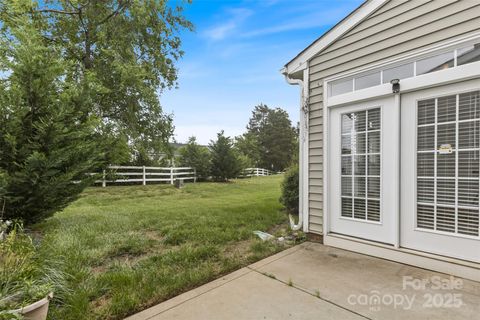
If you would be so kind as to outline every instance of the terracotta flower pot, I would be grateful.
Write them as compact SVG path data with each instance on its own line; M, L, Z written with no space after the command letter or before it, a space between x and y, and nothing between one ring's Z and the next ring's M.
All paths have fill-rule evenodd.
M18 309L12 311L23 316L27 320L45 320L47 317L49 302L53 297L53 293L49 293L46 297L42 299L27 306Z

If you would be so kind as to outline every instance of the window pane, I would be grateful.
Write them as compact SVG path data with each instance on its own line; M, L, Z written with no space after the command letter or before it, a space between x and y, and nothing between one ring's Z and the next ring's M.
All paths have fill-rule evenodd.
M372 132L369 132L368 135L368 153L380 153L380 131L376 131Z
M366 112L364 111L360 112L358 112L354 113L355 130L358 132L361 132L366 131Z
M472 180L458 179L458 206L471 206L478 207L479 203L479 181L475 179L476 180Z
M331 82L330 87L330 96L333 96L350 92L354 91L353 90L353 79L345 80L341 79L336 81Z
M437 222L436 228L437 230L449 232L455 232L455 208L449 207L443 207L437 206L437 219L436 224Z
M342 154L350 154L352 153L352 149L351 136L349 135L342 135L341 139L342 149Z
M463 149L478 148L480 147L480 121L470 121L464 122L459 123L459 131L458 135L459 149Z
M365 215L365 200L363 199L356 199L358 198L354 199L354 218L359 219L365 220L366 216Z
M418 104L418 115L417 117L418 125L431 124L435 123L435 99L428 99L430 100L419 101Z
M479 213L478 209L466 209L458 208L458 232L462 234L477 236L479 235Z
M467 93L459 95L459 120L476 119L480 118L480 91L475 92Z
M448 123L450 124L438 125L437 128L437 141L438 147L442 146L443 145L448 145L452 148L455 148L456 132L456 124L454 123Z
M352 209L352 199L350 198L342 198L342 211L341 215L344 217L351 217L353 216Z
M390 83L391 80L396 79L402 79L409 78L414 76L414 65L413 63L410 63L402 65L399 66L384 70L383 73L383 83Z
M368 198L380 198L380 178L378 177L369 177L368 180L368 191L367 189Z
M420 127L418 128L417 143L417 150L420 151L433 151L435 148L435 130L434 132L435 127L432 125L428 125L430 126L426 126Z
M380 155L369 155L368 158L368 175L372 176L373 175L379 176L380 174Z
M437 177L455 177L456 160L455 159L455 152L454 152L450 154L445 154L437 153Z
M428 73L442 70L450 68L454 66L454 55L453 51L431 57L421 60L417 61L417 75L425 74Z
M453 179L438 179L437 182L437 203L455 205L455 180Z
M342 177L342 196L352 196L352 178L350 177Z
M446 122L455 121L456 119L456 95L452 95L454 96L449 96L440 98L438 99L437 122Z
M355 79L355 90L358 90L378 85L382 84L381 83L381 76L380 72L376 72L376 73L366 75L356 78Z
M380 122L381 118L380 109L376 108L378 109L373 109L368 111L368 130L379 130L380 128Z
M366 174L366 156L364 155L358 155L354 157L354 174L357 175L362 175L362 176Z
M417 205L417 227L421 228L430 229L434 229L434 206L420 205L421 204Z
M418 178L417 181L417 200L418 202L429 203L434 203L434 179L432 178L426 178L428 179L422 178Z
M342 175L351 175L352 171L352 161L351 156L342 156Z
M364 198L366 194L366 182L365 177L355 177L354 180L354 196L356 197L360 197Z
M460 151L458 157L458 177L479 178L479 150L473 150L471 151Z
M457 50L457 65L462 65L478 61L480 61L480 44L477 44L466 47Z
M368 205L367 212L368 216L367 219L371 221L380 221L380 201L376 200L368 200Z
M353 114L343 114L342 117L342 134L350 134L352 130L353 126Z
M421 177L433 177L434 175L434 153L419 153L417 156L417 175Z

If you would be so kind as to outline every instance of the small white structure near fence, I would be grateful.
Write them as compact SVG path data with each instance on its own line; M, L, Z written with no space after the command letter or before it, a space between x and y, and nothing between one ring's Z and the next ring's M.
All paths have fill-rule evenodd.
M268 176L273 174L275 173L267 169L259 168L247 168L245 169L244 169L242 177L262 176Z
M113 172L107 174L106 170L103 171L103 178L94 182L96 183L101 183L102 187L106 187L107 183L141 183L145 185L149 182L164 182L174 184L175 180L188 180L196 182L196 169L189 167L157 167L135 166L109 166L108 170Z

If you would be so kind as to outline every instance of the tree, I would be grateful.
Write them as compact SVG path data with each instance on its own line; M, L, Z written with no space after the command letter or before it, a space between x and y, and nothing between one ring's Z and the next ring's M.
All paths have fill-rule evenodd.
M259 145L256 136L250 132L247 132L242 135L235 138L235 147L244 160L245 163L248 164L245 168L250 167L258 167L261 162L261 154Z
M296 130L292 125L287 112L279 108L272 109L262 104L255 107L249 122L246 135L252 136L251 140L257 142L258 150L253 151L260 157L259 166L276 171L283 171L291 162L293 155L298 152L295 147L297 136Z
M231 138L224 135L224 130L217 134L217 140L210 143L209 147L212 155L211 166L210 172L214 180L219 181L227 181L238 176L241 170L241 164L238 156L233 147L233 144Z
M192 136L189 140L187 144L179 149L180 157L180 162L181 166L191 167L195 168L197 177L200 180L204 180L208 178L210 174L210 161L211 157L210 152L208 148L200 145L196 142L196 138Z
M170 88L176 85L177 73L175 63L183 54L179 33L183 29L191 30L193 25L182 16L182 8L169 5L166 0L52 0L46 1L18 0L0 1L0 23L5 37L15 38L10 29L15 26L14 17L25 15L35 18L38 22L36 28L50 45L60 47L63 59L68 62L65 78L80 85L83 101L76 106L86 115L95 114L100 120L96 129L102 135L98 142L107 153L118 152L107 156L117 163L129 161L119 143L129 146L135 154L143 152L142 157L146 158L150 154L164 153L173 134L172 116L163 112L159 100L159 93L166 88Z
M61 49L46 42L38 30L38 21L24 16L16 18L16 27L10 30L16 41L8 46L1 46L5 54L0 57L0 69L10 71L0 82L0 170L4 186L2 192L4 209L3 218L19 218L28 223L40 220L63 208L76 198L85 187L94 179L86 174L95 170L100 164L101 153L98 149L98 135L95 130L98 122L94 115L86 115L78 111L78 103L83 102L82 92L66 76L64 71L69 65L60 55ZM2 42L10 40L3 37Z

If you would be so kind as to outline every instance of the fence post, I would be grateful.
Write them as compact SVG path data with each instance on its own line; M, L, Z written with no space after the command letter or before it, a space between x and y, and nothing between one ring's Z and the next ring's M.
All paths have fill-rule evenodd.
M143 172L143 185L146 185L146 170L145 166L142 166Z
M194 183L196 183L197 179L196 170L194 167Z
M106 187L106 172L107 171L103 170L103 174L102 187Z
M172 184L174 184L173 175L173 167L170 167L170 184L174 185Z

